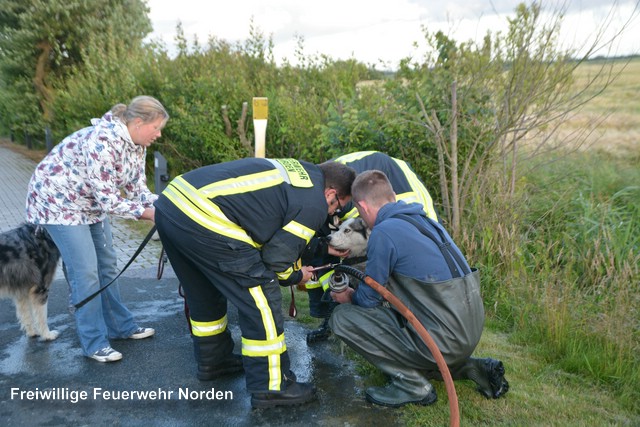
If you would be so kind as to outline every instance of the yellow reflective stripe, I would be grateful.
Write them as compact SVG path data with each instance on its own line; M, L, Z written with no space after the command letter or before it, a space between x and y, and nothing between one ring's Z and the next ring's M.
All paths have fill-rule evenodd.
M424 208L424 210L428 217L437 221L437 216L434 209L432 199L430 195L415 173L411 170L406 162L394 158L394 160L403 172L411 187L415 191L418 202L422 204Z
M365 152L360 152L352 153L341 156L334 161L336 161L344 164L358 160L359 160L372 154L376 153L376 151L363 151Z
M282 354L286 349L286 345L283 333L274 340L252 340L242 337L242 354L245 355L255 357L263 357Z
M353 207L349 212L343 213L340 217L342 221L355 217L359 216L359 213L356 207Z
M334 272L334 270L331 270L320 277L318 281L319 283L322 287L325 292L329 289L329 280L331 276Z
M201 196L198 191L180 177L178 177L164 190L163 194L170 200L184 213L195 222L206 228L224 236L247 243L256 248L262 247L258 243L254 242L242 228L228 219L220 209L208 199Z
M284 182L282 177L278 170L274 169L246 175L235 178L231 178L207 185L198 190L201 194L209 198L220 196L250 192L279 185Z
M396 197L397 200L401 200L408 204L411 203L422 203L422 202L418 197L415 192L411 191L412 192L400 193L402 194L397 194Z
M307 227L302 224L295 221L291 221L283 227L283 230L287 231L292 234L302 239L307 243L308 243L315 234L315 231Z
M262 320L266 333L266 340L272 340L277 338L277 332L275 322L271 310L269 306L268 301L262 290L262 286L258 286L250 288L249 287L249 291L252 296L257 307L261 314Z
M219 334L225 331L228 323L227 314L220 319L215 321L205 322L196 321L190 318L191 328L193 335L198 336L211 336Z
M282 272L280 272L276 273L276 277L277 276L279 280L286 280L294 272L294 268L293 267L289 267L288 269Z
M305 287L307 290L314 289L322 287L322 284L318 281L309 281L305 283Z
M291 274L295 271L301 270L302 266L302 260L299 258L293 265L293 266L288 268L287 270L277 273L276 274L279 280L284 280L288 279Z
M286 346L284 340L284 334L278 335L273 314L269 306L268 301L262 290L261 286L249 288L249 291L254 300L256 306L260 312L266 336L265 340L261 341L242 338L242 354L251 357L267 356L269 377L269 390L280 390L282 378L281 371L280 359L279 355L286 351Z

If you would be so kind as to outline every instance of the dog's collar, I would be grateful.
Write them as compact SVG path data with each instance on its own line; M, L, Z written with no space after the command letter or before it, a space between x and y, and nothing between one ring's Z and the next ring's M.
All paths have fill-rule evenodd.
M365 262L366 262L367 258L366 256L361 256L359 257L347 258L342 261L341 264L348 265L352 265L359 264Z

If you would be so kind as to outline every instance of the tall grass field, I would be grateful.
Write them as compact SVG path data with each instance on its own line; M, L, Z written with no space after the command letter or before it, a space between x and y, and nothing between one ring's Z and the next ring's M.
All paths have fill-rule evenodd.
M640 59L617 61L609 74L616 78L562 126L557 136L560 146L585 128L580 144L567 142L563 148L522 164L517 197L476 206L475 224L467 224L463 245L468 257L483 270L483 289L488 321L478 354L503 359L512 388L503 400L485 401L463 385L458 386L462 425L560 425L565 426L640 425L640 235ZM434 408L414 408L404 411L406 425L446 425L447 417L434 416ZM594 61L580 65L575 74L577 84L602 71L602 62ZM440 401L435 413L446 412L446 405ZM442 386L438 396L447 397Z

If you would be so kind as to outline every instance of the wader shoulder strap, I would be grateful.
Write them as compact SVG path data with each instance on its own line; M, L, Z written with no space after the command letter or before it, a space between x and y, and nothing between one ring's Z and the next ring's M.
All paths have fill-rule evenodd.
M464 261L458 252L451 250L451 243L446 238L441 229L435 225L434 226L438 233L440 238L439 239L422 224L415 219L405 214L396 214L391 217L402 219L412 224L424 235L433 241L439 248L448 266L453 277L461 277L471 273L471 270L467 268ZM424 218L433 225L433 220L427 217ZM461 273L455 263L460 266L462 273Z

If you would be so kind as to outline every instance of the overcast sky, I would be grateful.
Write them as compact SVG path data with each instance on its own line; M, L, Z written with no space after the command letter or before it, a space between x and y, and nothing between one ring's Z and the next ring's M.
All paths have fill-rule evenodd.
M364 63L377 65L378 69L395 67L400 59L408 56L421 57L424 52L422 25L432 32L439 30L458 41L479 40L489 31L506 30L507 17L513 17L518 0L327 0L313 2L306 0L176 0L147 0L154 31L150 37L164 42L171 51L174 44L176 25L181 22L189 42L196 36L203 45L210 35L233 43L248 39L251 19L266 37L272 36L274 44L274 57L279 63L283 57L295 64L296 36L303 38L305 55L324 54L334 59L354 58ZM567 15L563 22L562 46L578 48L593 37L597 28L608 27L610 32L619 30L630 16L635 16L626 31L626 35L610 48L600 51L600 56L640 54L640 35L639 0L567 0ZM548 0L543 3L550 9L557 8L560 3ZM414 48L414 42L420 42L421 48ZM380 67L380 61L387 65Z

